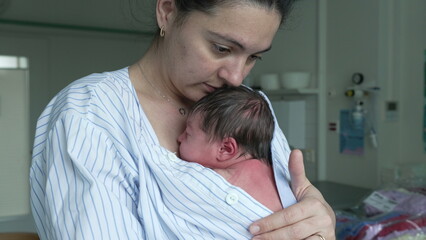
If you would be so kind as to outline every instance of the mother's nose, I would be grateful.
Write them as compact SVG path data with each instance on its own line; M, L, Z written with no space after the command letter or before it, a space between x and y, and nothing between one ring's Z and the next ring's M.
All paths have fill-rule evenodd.
M247 66L245 60L240 60L236 61L229 61L223 64L219 70L218 73L219 78L223 80L227 85L234 86L238 86L242 84L243 80L251 69L251 67Z

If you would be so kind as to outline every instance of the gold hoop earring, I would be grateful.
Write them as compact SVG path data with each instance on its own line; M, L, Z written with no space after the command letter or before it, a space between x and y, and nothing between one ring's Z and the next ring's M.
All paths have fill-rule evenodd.
M163 37L165 36L164 25L160 28L160 36Z

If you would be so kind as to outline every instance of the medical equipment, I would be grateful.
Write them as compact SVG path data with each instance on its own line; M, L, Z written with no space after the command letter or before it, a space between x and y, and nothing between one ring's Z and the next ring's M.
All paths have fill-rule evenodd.
M370 138L372 146L376 149L378 145L376 133L372 120L368 118L366 105L370 96L375 95L373 94L377 91L381 89L376 86L361 86L364 82L365 78L363 74L358 72L353 74L351 80L354 85L347 88L344 93L347 97L353 98L354 104L352 108L351 120L353 129L368 129L368 134Z

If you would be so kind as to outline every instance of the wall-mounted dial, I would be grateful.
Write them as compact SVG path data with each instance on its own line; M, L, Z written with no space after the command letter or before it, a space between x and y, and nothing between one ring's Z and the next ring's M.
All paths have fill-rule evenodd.
M362 73L354 73L352 76L352 82L357 85L359 85L363 83L364 77Z

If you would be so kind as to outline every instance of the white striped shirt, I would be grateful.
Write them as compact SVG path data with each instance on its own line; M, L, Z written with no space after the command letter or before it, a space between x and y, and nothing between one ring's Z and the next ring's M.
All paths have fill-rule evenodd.
M196 163L186 162L177 158L175 154L162 147L139 103L136 93L130 81L127 67L117 71L90 75L72 83L55 96L38 119L30 174L31 190L31 205L37 228L41 239L215 239L248 239L252 237L247 227L254 221L271 214L270 210L258 202L241 189L230 184L215 172ZM272 148L274 169L277 184L284 207L296 202L288 183L288 165L289 148L283 133L276 127Z

